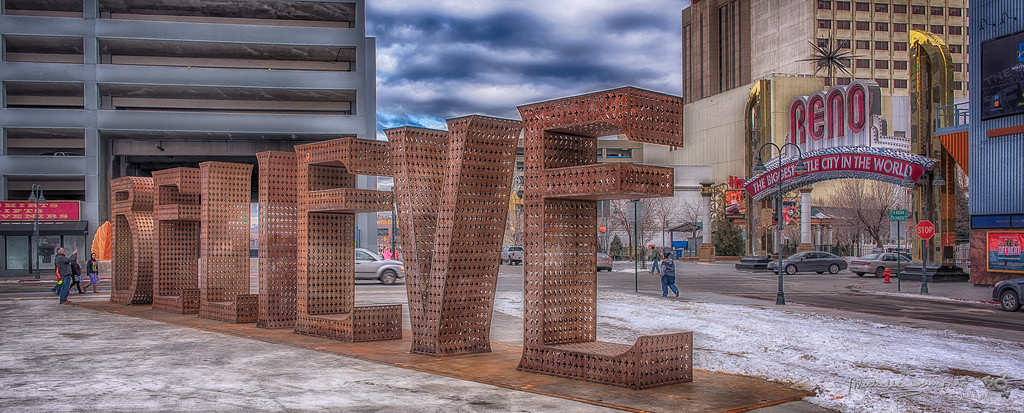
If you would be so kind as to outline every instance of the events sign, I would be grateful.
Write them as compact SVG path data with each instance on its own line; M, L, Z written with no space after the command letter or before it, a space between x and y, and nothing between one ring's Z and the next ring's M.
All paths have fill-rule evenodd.
M1024 257L1022 257L1022 246L1024 246L1024 232L999 232L993 231L987 233L987 268L989 271L1012 272L1020 272L1024 273Z
M0 221L34 221L38 210L38 217L40 221L76 221L80 220L80 201L49 201L40 203L24 201L0 201Z

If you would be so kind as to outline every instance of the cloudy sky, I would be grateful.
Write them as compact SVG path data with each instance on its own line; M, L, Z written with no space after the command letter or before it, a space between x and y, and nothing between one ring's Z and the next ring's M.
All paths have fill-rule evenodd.
M688 0L367 0L367 35L377 37L377 95L378 135L383 138L382 129L410 125L446 130L444 119L471 114L480 114L518 119L517 105L628 85L676 95L681 91L680 11L690 4Z

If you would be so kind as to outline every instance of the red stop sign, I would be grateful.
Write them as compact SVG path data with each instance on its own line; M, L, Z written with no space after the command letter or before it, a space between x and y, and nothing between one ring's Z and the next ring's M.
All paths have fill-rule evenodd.
M928 240L934 235L935 229L934 225L928 220L924 220L919 223L916 228L916 233L920 239L924 240Z

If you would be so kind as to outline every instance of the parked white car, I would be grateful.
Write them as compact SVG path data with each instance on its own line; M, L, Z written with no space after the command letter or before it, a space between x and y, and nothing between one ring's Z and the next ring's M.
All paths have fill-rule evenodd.
M360 280L378 280L383 284L389 285L394 284L400 279L405 279L404 265L402 261L384 259L375 253L363 248L357 248L355 251L355 263L354 267L355 279Z
M524 251L522 246L506 246L502 249L500 259L501 263L505 264L520 265L523 263Z

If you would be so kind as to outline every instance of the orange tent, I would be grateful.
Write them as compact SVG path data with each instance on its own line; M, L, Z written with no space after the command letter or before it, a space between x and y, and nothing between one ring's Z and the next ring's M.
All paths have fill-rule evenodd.
M94 238L91 248L91 252L96 254L98 260L110 260L112 255L112 232L111 223L107 221L99 227Z

